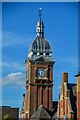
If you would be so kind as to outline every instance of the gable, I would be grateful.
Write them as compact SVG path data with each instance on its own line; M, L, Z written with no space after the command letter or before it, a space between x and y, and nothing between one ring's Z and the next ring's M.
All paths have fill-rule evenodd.
M38 58L34 61L45 61L44 57L42 56Z
M30 120L34 120L37 119L35 120L44 119L48 119L46 118L51 119L51 117L44 107L41 105L36 112L32 115Z

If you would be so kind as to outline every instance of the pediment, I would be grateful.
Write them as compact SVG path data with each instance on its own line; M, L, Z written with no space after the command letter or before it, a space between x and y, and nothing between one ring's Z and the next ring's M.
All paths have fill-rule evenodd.
M46 59L42 56L38 58L37 57L35 61L46 61Z

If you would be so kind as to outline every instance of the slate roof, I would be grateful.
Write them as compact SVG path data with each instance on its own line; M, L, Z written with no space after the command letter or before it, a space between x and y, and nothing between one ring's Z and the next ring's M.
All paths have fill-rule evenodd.
M47 120L51 119L51 117L47 111L46 108L41 105L35 113L31 116L30 120L34 120L45 119L49 119Z
M56 118L57 116L57 111L58 105L58 101L53 101L53 107L52 118Z
M37 36L31 45L30 49L28 50L31 51L43 51L41 52L45 51L49 51L48 52L50 51L51 53L51 49L49 43L45 38L38 37Z

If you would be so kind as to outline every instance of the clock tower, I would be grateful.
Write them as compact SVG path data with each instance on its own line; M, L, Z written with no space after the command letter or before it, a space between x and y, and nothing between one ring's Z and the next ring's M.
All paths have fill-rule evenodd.
M49 42L45 39L44 34L44 24L41 18L41 8L39 11L39 19L36 26L36 36L29 49L28 56L25 62L26 68L26 93L25 106L26 104L25 110L26 118L30 118L33 114L35 112L36 112L41 105L45 107L47 109L51 111L52 111L52 95L53 79L53 67L54 61L52 57L52 53L51 48Z

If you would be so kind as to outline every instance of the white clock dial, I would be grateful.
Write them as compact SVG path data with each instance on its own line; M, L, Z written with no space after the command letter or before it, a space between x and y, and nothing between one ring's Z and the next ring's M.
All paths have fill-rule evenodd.
M45 69L41 68L39 68L38 71L38 76L41 77L45 77L46 73L45 74Z

